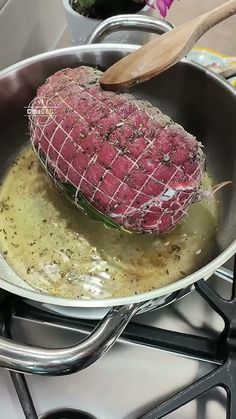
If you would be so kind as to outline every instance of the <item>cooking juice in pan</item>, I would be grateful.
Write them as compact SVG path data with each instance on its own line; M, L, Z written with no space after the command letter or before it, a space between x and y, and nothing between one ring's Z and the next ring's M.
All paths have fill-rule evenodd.
M130 234L113 228L108 229L102 223L93 221L68 202L64 196L59 193L40 167L30 147L21 153L4 178L0 190L0 244L3 256L14 271L31 286L46 293L72 298L103 298L128 296L162 287L184 277L198 268L208 259L215 242L218 214L218 208L216 194L206 201L193 204L183 222L169 234L163 236L135 234ZM210 188L212 184L210 176L206 174L204 180L204 188Z

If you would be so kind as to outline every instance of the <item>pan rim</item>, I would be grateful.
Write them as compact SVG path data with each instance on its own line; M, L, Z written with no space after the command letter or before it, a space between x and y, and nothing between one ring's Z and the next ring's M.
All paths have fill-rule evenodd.
M9 282L0 277L0 288L27 299L42 303L63 307L88 308L108 308L110 307L152 301L165 296L172 294L172 293L188 287L192 285L200 279L207 279L221 266L225 263L235 254L236 248L236 238L228 248L212 261L197 271L175 282L155 290L125 297L100 299L75 299L64 297L59 297L41 292L33 289L28 289ZM22 282L23 278L18 277ZM11 269L8 264L6 265Z
M156 299L180 290L191 285L202 278L206 279L212 275L216 270L232 257L236 250L236 238L224 251L210 262L195 272L175 282L155 290L125 297L101 299L74 299L63 297L59 297L43 293L35 289L27 289L9 282L0 277L0 287L5 290L25 298L31 300L41 303L64 307L87 308L106 308L110 307L143 302ZM111 44L98 44L78 46L69 47L43 53L27 58L0 71L0 80L15 71L26 66L51 57L61 56L63 54L69 54L78 51L85 51L107 50L120 51L121 49L126 52L131 52L139 47L135 45ZM188 59L181 60L187 63L193 67L197 68L216 80L228 90L232 94L236 97L236 89L220 76L201 65L188 60Z

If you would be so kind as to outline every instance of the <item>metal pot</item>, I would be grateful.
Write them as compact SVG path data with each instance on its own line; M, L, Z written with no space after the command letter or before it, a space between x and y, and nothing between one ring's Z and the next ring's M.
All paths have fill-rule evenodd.
M96 300L66 299L42 294L31 288L11 270L2 257L0 261L0 284L1 288L23 297L31 303L62 314L87 318L101 318L106 314L94 332L80 344L69 348L50 350L22 345L0 337L0 366L26 373L34 373L48 375L62 375L83 369L94 362L110 348L118 338L129 321L135 314L161 307L187 294L198 280L208 278L236 252L235 228L236 188L229 188L222 191L222 202L220 226L217 235L216 245L210 262L189 276L163 288L130 297ZM215 180L228 179L234 180L236 176L235 164L236 146L236 127L234 123L236 98L236 90L220 77L198 65L184 60L173 68L139 88L139 95L145 96L188 130L204 141L209 166ZM4 173L9 163L26 141L27 120L24 116L24 109L34 97L36 89L49 75L62 68L83 63L106 68L122 57L134 50L137 46L114 44L97 44L69 48L41 54L14 65L0 73L0 119L1 137L0 175ZM101 24L89 38L88 43L97 42L113 31L120 29L136 29L153 31L159 34L173 28L167 22L142 16L124 16L111 18Z

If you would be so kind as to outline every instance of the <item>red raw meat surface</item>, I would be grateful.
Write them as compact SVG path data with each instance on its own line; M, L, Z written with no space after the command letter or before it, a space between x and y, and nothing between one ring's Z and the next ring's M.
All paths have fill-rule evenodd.
M165 233L173 229L186 213L190 204L196 200L205 168L205 159L201 144L195 138L149 103L138 99L128 94L119 94L102 90L99 85L100 71L90 67L81 66L77 68L61 70L50 77L38 90L37 95L32 104L32 110L44 106L52 106L52 112L47 116L37 115L31 116L30 130L32 144L39 158L43 158L45 168L53 173L54 179L74 186L78 192L81 192L94 207L123 227L131 231Z

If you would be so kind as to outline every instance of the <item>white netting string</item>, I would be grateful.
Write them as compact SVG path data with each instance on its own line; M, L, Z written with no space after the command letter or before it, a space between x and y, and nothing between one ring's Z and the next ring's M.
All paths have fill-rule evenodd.
M110 92L99 92L98 81L101 72L83 67L78 69L61 71L59 87L54 85L56 75L51 77L45 85L45 92L42 87L38 96L32 104L32 107L36 106L38 101L46 96L47 100L54 100L56 105L53 114L49 115L42 127L36 115L31 125L31 139L36 153L55 182L59 180L74 186L75 190L75 198L77 205L79 200L78 196L81 191L92 205L101 211L101 206L98 200L98 194L106 200L106 208L102 207L103 212L127 227L132 227L132 217L135 215L139 230L145 229L145 220L151 215L156 215L156 219L151 226L152 230L158 231L164 215L169 214L171 219L169 228L172 228L186 212L186 209L196 195L204 168L204 159L195 143L196 154L195 158L198 163L194 171L187 176L188 188L172 188L171 185L184 166L171 164L173 172L166 183L154 176L163 165L163 160L155 160L155 166L150 173L144 173L142 184L137 188L129 186L129 179L136 170L142 170L139 164L158 146L158 139L169 130L171 134L182 135L186 140L186 148L189 140L185 131L160 113L149 111L144 108L145 102L133 99L131 109L126 117L123 117L125 106L131 102L130 95L119 95L120 105L112 107L112 100L115 106L115 100ZM124 147L120 147L119 141L112 140L112 135L119 134L121 127L129 128L133 131L142 131L129 143L133 144L142 137L146 145L138 156L134 157L129 151L124 154ZM83 147L83 140L90 134L94 134L99 143L100 149L105 142L110 144L115 153L109 164L105 165L99 160L99 149L88 158ZM143 190L151 181L161 186L161 193L152 197ZM122 158L129 164L129 168L125 174L119 177L113 170ZM84 153L87 159L86 168L82 172L77 169L75 163L78 153ZM119 199L119 193L124 188L128 188L131 192L131 197L124 205ZM100 170L101 174L98 180L91 181L88 176L92 167ZM90 113L94 111L93 107L99 110L101 117L94 126L90 119ZM76 126L86 127L87 136L82 134L80 138L75 138L74 133ZM71 159L64 158L69 141L75 150ZM104 133L104 126L109 119L116 121L105 137ZM79 112L81 104L81 96L90 110L86 113ZM135 117L141 115L146 122L145 124L135 125ZM105 187L109 176L116 183L114 188ZM169 198L169 205L166 204L166 197L171 189L175 194ZM148 137L149 127L156 127L151 139ZM65 129L66 121L73 116L74 123L68 124L69 129ZM143 201L138 207L136 203L141 195ZM121 213L115 209L123 204L123 209ZM89 85L89 78L92 71L93 82ZM87 76L87 83L81 83L81 74L85 80ZM64 137L62 141L57 141L62 132ZM65 170L60 168L61 162L65 163ZM158 216L157 208L162 211ZM105 100L100 100L103 93ZM189 136L192 142L193 137Z

